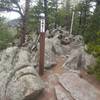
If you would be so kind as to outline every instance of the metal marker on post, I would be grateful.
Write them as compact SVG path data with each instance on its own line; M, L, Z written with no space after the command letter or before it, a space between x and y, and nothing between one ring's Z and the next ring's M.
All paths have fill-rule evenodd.
M44 73L44 59L45 45L45 15L46 14L42 13L40 15L40 50L39 63L39 75L43 75Z

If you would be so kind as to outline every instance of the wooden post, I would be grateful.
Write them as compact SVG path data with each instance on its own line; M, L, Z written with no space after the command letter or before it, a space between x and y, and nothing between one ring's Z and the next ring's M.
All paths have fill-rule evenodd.
M39 75L43 75L44 73L44 63L45 49L45 14L43 13L41 13L40 16L41 17L40 22L40 50L39 63Z
M39 61L39 75L43 75L44 73L44 59L45 47L45 33L40 33L40 54L39 58L40 56Z

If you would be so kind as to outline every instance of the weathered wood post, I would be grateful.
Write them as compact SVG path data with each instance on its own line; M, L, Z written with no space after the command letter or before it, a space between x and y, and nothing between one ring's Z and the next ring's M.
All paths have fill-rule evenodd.
M39 75L43 75L44 73L44 61L45 47L45 15L46 14L42 13L40 15L40 49L39 62Z

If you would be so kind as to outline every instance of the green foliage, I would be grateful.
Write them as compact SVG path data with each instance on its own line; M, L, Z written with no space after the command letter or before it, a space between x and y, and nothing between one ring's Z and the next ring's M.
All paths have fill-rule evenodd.
M38 4L36 5L32 8L30 9L29 13L28 26L29 30L33 31L37 31L39 27L39 17L40 13L44 11L44 9L42 5L43 5L41 1L42 0L38 0L40 1L36 3Z
M94 74L97 78L98 79L100 80L100 40L99 36L98 36L95 41L91 42L88 43L88 52L94 55L96 59L96 65L91 69L89 69L89 73L90 73ZM100 35L98 31L97 34L98 35Z
M88 72L91 74L94 74L97 78L98 79L100 80L100 44L96 43L88 43L88 52L94 55L96 59L96 65L94 67L90 68ZM99 41L99 43L100 43L100 42Z
M94 43L88 43L88 52L94 55L95 56L99 56L100 54L100 45L98 45Z
M79 3L75 8L75 15L74 22L73 33L75 34L79 34L83 36L84 36L84 35L86 32L86 30L88 26L90 23L90 19L91 15L90 10L90 1L83 1Z
M3 19L1 17L0 20L0 49L3 49L7 47L8 45L9 47L9 43L13 40L13 35L12 35L10 30L6 24L5 24Z
M58 26L64 26L65 24L65 22L66 18L65 20L66 16L69 16L71 14L66 13L65 9L59 9L58 13L57 14L57 18L56 16L57 20Z
M100 46L98 47L94 46L96 47L92 47L95 45L91 45L91 47L89 44L89 52L90 52L96 56L96 65L91 67L89 67L88 72L90 74L94 74L99 81L100 79ZM94 50L95 52L96 54L94 54ZM99 55L97 55L97 53L99 53ZM96 52L96 51L97 51L97 52Z
M86 44L88 42L92 42L90 41L97 43L98 45L97 41L98 41L100 46L100 41L99 43L100 39L100 20L99 22L100 18L100 6L96 6L98 7L96 8L94 14L91 16L90 23L89 23L85 33L84 37Z
M90 66L89 72L90 74L94 74L97 78L98 79L100 80L100 5L97 5L95 10L93 14L90 15L89 20L87 20L88 22L86 25L85 23L86 27L83 35L83 32L82 34L83 36L86 44L87 44L88 49L88 53L89 53L93 54L96 58L96 65L93 67L91 68Z
M94 67L93 73L99 81L100 79L100 56L98 56L96 60L97 63Z
M56 24L60 26L64 26L66 24L64 23L68 21L64 21L67 19L65 19L67 14L69 17L70 14L65 12L67 11L62 7L63 8L58 8L58 1L52 0L48 0L48 5L47 12L49 28L51 28L51 26L54 27L53 25ZM37 30L39 27L39 15L40 13L46 11L44 10L45 8L43 6L43 2L40 1L42 0L39 0L36 5L32 8L30 9L29 20L28 22L29 26L30 29Z

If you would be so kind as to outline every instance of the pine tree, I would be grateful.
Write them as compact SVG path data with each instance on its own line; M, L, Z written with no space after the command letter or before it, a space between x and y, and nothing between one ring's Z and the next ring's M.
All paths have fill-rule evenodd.
M27 24L28 14L30 6L30 0L26 0L25 2L25 6L24 11L21 7L19 3L21 1L19 0L1 0L0 3L0 11L2 11L13 12L11 11L16 12L21 16L22 23L21 24L20 30L21 28L20 34L21 38L20 36L20 44L18 45L22 46L22 45L25 41L25 37L28 32L27 28Z

